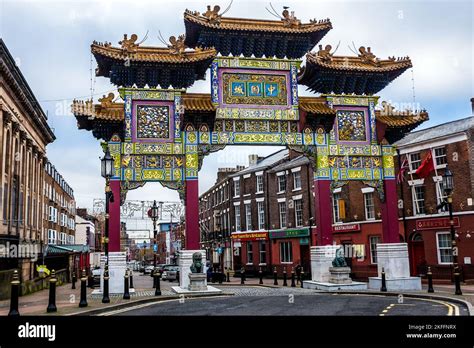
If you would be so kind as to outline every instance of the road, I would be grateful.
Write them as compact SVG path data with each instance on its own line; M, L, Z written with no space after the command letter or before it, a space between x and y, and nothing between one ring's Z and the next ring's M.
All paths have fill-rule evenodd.
M186 315L203 316L207 315L226 316L237 316L241 315L258 316L300 316L309 315L322 316L326 315L377 316L412 316L416 315L427 316L467 315L467 309L462 305L439 300L406 298L400 299L393 296L384 296L368 294L335 294L319 293L306 289L297 289L281 288L277 289L249 287L222 287L223 290L234 292L235 296L228 296L174 300L136 306L107 313L104 315L161 316L182 316Z

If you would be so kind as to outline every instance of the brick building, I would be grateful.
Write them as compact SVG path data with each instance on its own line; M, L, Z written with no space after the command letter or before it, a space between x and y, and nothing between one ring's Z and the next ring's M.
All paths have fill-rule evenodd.
M295 152L285 149L263 158L253 155L249 156L249 167L223 168L219 169L216 184L200 196L201 246L207 250L207 256L215 268L221 267L238 271L243 265L248 273L255 273L261 268L266 273L272 272L275 266L280 274L286 267L289 273L292 267L300 263L309 268L309 247L314 236L313 221L314 197L312 191L312 172L310 162L307 158Z
M411 272L415 275L426 274L427 265L431 267L434 278L447 279L452 278L452 260L451 239L448 208L439 208L439 204L446 198L442 183L442 177L447 166L454 175L453 207L458 249L458 259L463 279L474 279L474 268L472 264L474 254L474 116L472 116L411 133L397 143L401 164L406 160L408 164L406 179L399 188L400 196L403 204L405 235L409 247ZM434 160L434 168L427 178L421 178L415 173L429 153Z
M76 242L75 227L76 221L75 217L76 213L76 205L73 190L60 173L56 169L54 165L48 161L45 166L43 201L44 208L43 223L43 231L47 239L45 239L46 247L45 254L46 258L45 262L48 267L56 269L67 269L72 267L73 262L80 264L83 262L73 260L82 258L84 253L88 253L89 249L75 246ZM75 254L75 258L70 255Z
M0 259L0 271L12 272L13 269L19 269L22 282L33 280L37 276L36 269L36 257L42 256L42 244L48 240L43 227L44 203L43 205L46 157L46 146L55 140L55 136L47 123L47 117L38 102L16 63L2 39L0 39L0 167L1 176L0 191L0 208L2 219L0 226L0 244L5 251L14 246L20 250L19 245L24 250L29 250L29 255L3 255Z

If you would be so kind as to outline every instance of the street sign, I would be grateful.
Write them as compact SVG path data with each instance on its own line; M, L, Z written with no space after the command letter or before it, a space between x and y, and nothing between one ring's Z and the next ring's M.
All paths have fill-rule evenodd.
M157 244L154 244L153 247L153 251L156 252L158 251L158 248Z

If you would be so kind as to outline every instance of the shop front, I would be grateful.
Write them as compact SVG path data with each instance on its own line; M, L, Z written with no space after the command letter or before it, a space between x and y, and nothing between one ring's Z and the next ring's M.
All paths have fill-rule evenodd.
M298 265L302 266L305 273L310 271L310 227L303 227L305 228L283 229L269 231L269 238L271 241L272 266L277 268L277 272L280 277L285 269L289 275L293 268Z
M257 232L235 232L231 235L233 247L234 269L238 272L243 266L247 273L251 275L257 274L261 268L265 274L269 273L271 269L271 249L269 245L269 233L266 231L261 231Z

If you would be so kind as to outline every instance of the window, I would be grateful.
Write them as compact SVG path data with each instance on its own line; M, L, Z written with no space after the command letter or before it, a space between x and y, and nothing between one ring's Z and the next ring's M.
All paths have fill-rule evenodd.
M364 193L365 212L366 220L374 220L375 218L375 211L374 200L374 196L373 192Z
M264 241L260 241L259 244L259 263L262 264L266 264L266 242Z
M301 199L297 199L299 200L294 200L295 210L295 224L297 227L302 226L303 226L303 204Z
M380 243L380 237L378 236L371 236L370 238L369 236L370 245L370 249L371 263L373 264L377 264L377 244Z
M257 202L258 214L258 228L259 230L263 230L265 227L265 218L264 203L262 200L261 202Z
M48 221L50 221L54 222L54 207L50 206L48 207L49 209Z
M248 242L246 243L247 249L247 264L249 264L253 263L253 246L252 242Z
M278 179L278 192L285 192L286 190L286 177L285 175L281 175L277 177Z
M425 193L424 186L420 185L416 186L413 186L412 191L414 208L413 209L416 214L416 215L420 215L425 214L425 205L424 207Z
M420 153L413 153L409 155L410 169L412 171L416 171L421 164L421 160Z
M281 242L280 245L280 262L283 263L288 263L292 262L292 243L290 242Z
M257 177L256 175L257 187L257 193L263 192L264 188L263 177L263 175L258 175Z
M438 232L436 235L437 239L438 259L438 263L441 264L452 263L453 261L452 249L451 238L451 234L448 232Z
M293 172L293 182L294 190L301 189L301 172L299 171L295 172Z
M279 208L280 228L285 228L287 224L286 219L286 202L280 202L279 204L278 202Z
M66 244L66 233L60 233L60 244Z
M442 180L436 182L436 189L437 203L438 205L447 200L447 196L445 191L444 190ZM446 212L448 209L447 205L445 205L438 210L439 213L444 212Z
M241 229L241 225L240 210L240 206L234 206L235 212L235 229L236 231L240 231Z
M236 197L240 196L240 180L235 180L234 183L234 196Z
M251 205L249 204L245 204L245 208L246 224L246 230L248 231L252 230L252 222Z
M441 166L447 164L447 160L446 149L445 147L434 148L434 154L435 162L437 166Z
M48 244L56 244L56 231L54 230L48 229Z
M333 215L334 221L335 223L340 222L342 222L340 214L339 203L341 197L340 193L334 193L333 196Z

